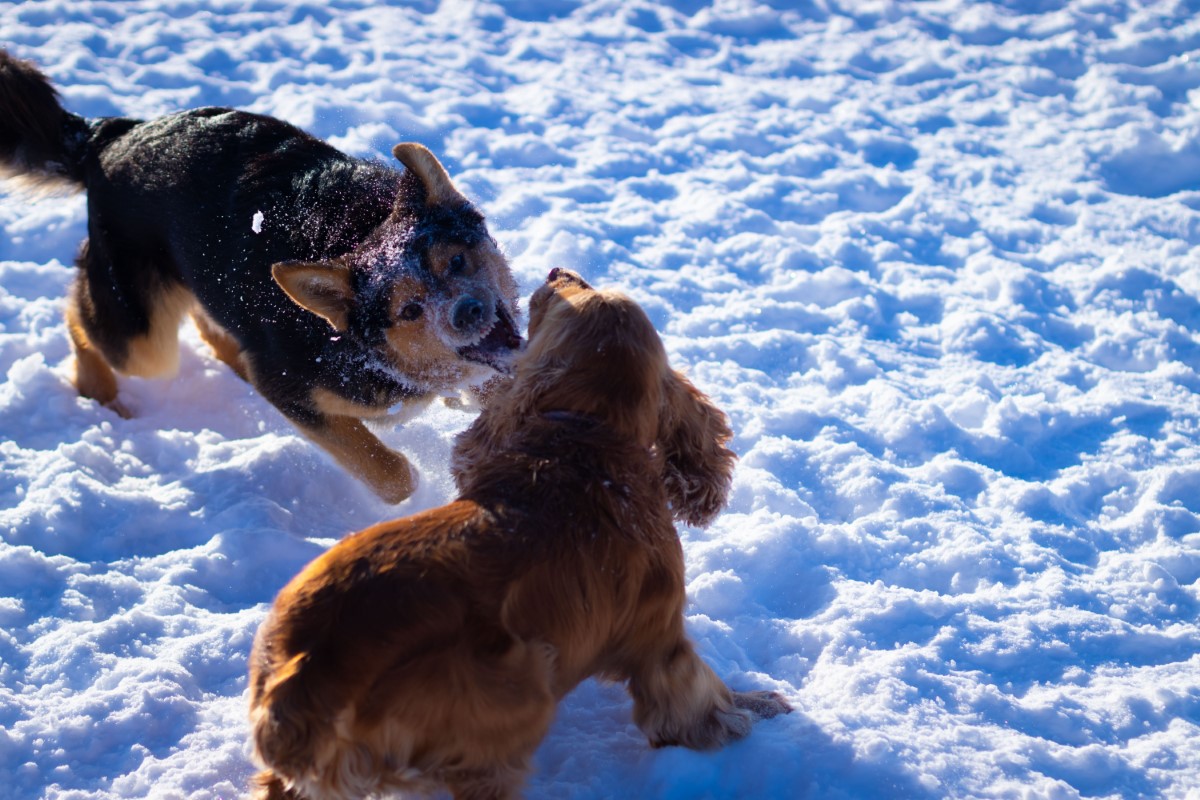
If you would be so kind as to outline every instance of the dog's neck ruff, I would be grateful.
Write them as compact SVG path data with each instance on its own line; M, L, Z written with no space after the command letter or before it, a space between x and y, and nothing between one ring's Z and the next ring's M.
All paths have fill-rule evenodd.
M575 435L585 437L588 442L607 442L620 447L632 447L638 452L643 451L652 456L653 448L645 448L639 445L629 436L621 432L606 420L594 414L568 409L551 409L540 412L539 418L545 422L575 430Z
M349 344L348 352L344 352L340 391L343 396L369 406L386 408L403 401L421 397L428 393L428 388L415 385L411 378L394 368L376 351L351 337L347 337Z

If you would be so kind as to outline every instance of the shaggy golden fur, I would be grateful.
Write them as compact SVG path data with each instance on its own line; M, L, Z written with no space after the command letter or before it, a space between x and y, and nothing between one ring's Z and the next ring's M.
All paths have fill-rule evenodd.
M753 720L791 710L783 698L772 692L732 693L697 655L684 630L684 561L673 518L707 525L725 503L735 457L726 446L731 434L723 414L669 365L661 342L643 311L625 295L594 290L574 273L556 269L531 300L530 337L511 384L501 388L475 423L457 441L452 465L461 497L444 507L374 526L346 538L307 567L282 590L256 641L251 660L250 713L257 756L267 768L258 778L261 798L352 799L395 788L426 793L447 786L457 799L514 797L561 698L589 675L626 683L634 702L634 719L653 746L717 747L748 734Z

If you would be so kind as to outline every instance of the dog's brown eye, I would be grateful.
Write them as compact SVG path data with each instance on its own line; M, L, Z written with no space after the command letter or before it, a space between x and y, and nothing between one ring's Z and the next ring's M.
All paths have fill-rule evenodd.
M402 320L409 321L413 321L421 317L423 313L423 307L416 303L411 303L404 306L401 310L399 315Z
M459 253L450 258L449 263L450 272L460 272L465 266L465 256L461 253Z

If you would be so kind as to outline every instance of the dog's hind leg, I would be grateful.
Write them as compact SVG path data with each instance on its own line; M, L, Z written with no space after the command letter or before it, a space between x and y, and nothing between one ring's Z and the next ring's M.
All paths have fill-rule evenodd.
M80 395L92 399L111 408L123 417L129 418L129 412L117 403L117 383L115 373L107 360L89 338L83 323L75 290L68 301L66 313L67 326L74 354L74 383Z
M127 341L127 358L117 369L125 374L148 378L172 377L178 371L179 359L179 346L178 337L181 321L194 305L194 296L181 284L163 284L155 289L149 301L148 323L146 331L130 337Z
M194 297L183 285L163 278L152 264L126 263L124 274L115 269L104 245L89 240L84 243L77 261L78 271L68 298L66 317L76 360L75 384L81 395L95 399L128 417L116 402L117 386L114 372L142 377L164 377L174 374L178 366L178 329L182 317L194 304Z

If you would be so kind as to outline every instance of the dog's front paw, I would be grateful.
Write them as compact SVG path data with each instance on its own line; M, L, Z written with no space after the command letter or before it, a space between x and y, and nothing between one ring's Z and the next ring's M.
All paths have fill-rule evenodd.
M415 491L419 482L418 474L416 470L403 455L391 454L394 458L370 480L371 488L383 501L392 504L397 504L409 498Z
M371 470L362 474L362 479L371 487L371 491L379 495L379 499L394 505L412 497L420 480L414 466L398 452L385 451L379 454L371 465Z
M783 696L773 691L755 691L751 692L732 692L734 705L738 708L748 711L757 719L769 719L782 714L789 713L794 709Z
M690 722L686 727L660 730L649 736L650 745L656 749L669 746L681 746L697 750L710 750L719 748L730 742L743 738L749 734L754 721L753 714L738 708L724 705L710 709L707 714Z
M678 743L696 749L713 749L747 736L755 722L792 711L791 705L778 693L771 691L731 692L733 707L724 706L715 708L703 722L687 733Z

